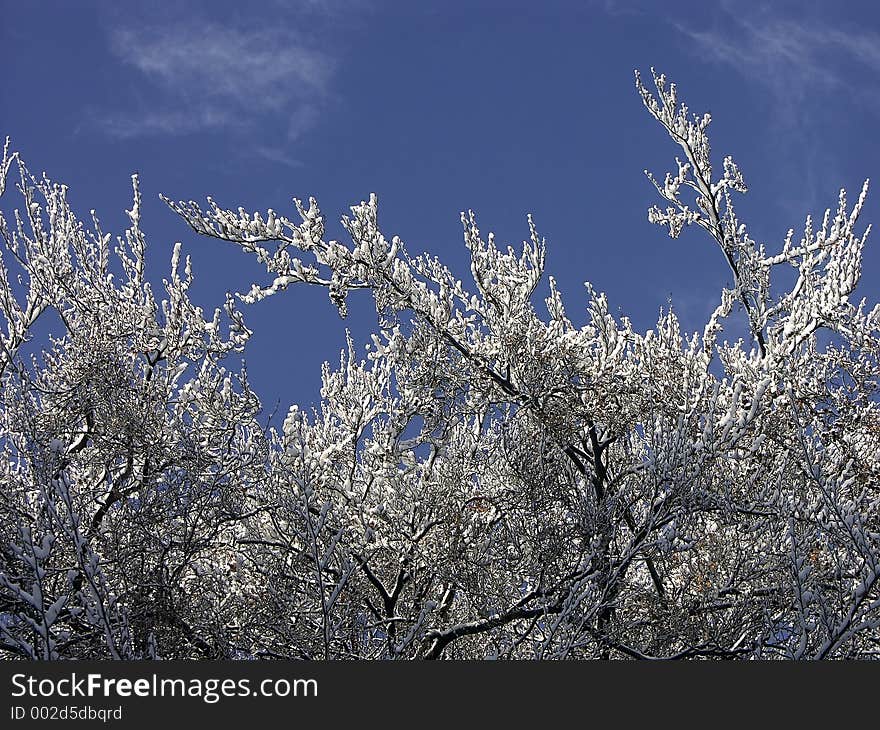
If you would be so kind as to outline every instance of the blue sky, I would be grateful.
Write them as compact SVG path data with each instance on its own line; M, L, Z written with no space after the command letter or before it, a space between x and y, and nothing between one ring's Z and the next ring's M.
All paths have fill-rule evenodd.
M854 200L865 177L880 178L880 7L871 2L521 2L383 2L379 0L290 0L189 2L0 0L0 135L10 135L32 169L69 184L73 203L84 215L94 206L109 230L123 231L132 171L140 173L153 275L165 275L173 242L180 240L194 260L195 296L205 308L221 304L225 290L246 291L262 272L233 246L197 237L157 199L160 192L178 200L213 197L226 207L291 210L290 198L316 196L328 220L330 236L343 238L338 216L376 191L385 235L399 234L413 254L427 249L467 273L458 212L473 208L483 231L493 230L500 241L516 244L526 236L529 211L548 242L548 271L558 278L572 318L582 323L587 279L641 329L650 328L670 297L687 331L701 329L729 273L714 247L696 232L673 242L646 221L646 208L656 201L643 169L662 175L672 164L676 149L643 108L633 86L633 69L654 66L675 81L693 111L711 111L714 151L737 159L751 190L738 204L754 238L776 249L789 227L800 228L808 211L819 217L845 186ZM345 329L324 291L297 288L246 309L247 322L255 332L247 353L248 370L266 406L317 401L321 361L337 359ZM860 294L876 301L880 292L880 242L869 239ZM373 318L369 299L352 296L350 323L357 342L365 343ZM880 190L874 189L862 220L880 222Z

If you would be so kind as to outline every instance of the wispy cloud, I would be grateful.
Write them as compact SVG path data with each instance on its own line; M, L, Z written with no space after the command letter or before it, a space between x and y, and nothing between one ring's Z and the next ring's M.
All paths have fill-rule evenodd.
M854 129L847 117L864 119L864 124L880 115L880 33L866 26L859 26L832 16L824 17L818 11L830 12L804 3L798 14L771 4L760 7L731 0L724 0L712 24L697 27L692 21L673 21L676 28L691 41L690 46L699 59L725 65L743 77L750 87L764 92L764 102L770 105L772 120L764 133L774 138L777 164L771 175L777 177L777 204L786 217L801 217L805 209L816 209L827 204L827 181L843 182L844 178L839 159L827 142L830 135L838 135Z
M255 144L249 151L249 153L270 162L292 168L297 168L302 166L302 161L289 154L283 146L276 146L260 144Z
M172 25L155 24L137 27L118 26L110 30L110 50L122 63L135 70L137 101L129 108L104 110L98 123L108 133L121 138L160 134L177 135L216 130L240 131L267 124L277 130L278 150L266 145L262 156L281 161L283 145L295 140L315 125L329 97L336 59L289 29L251 29L211 22L177 22Z
M773 96L778 105L779 121L788 125L794 124L803 105L814 91L843 93L856 102L869 105L880 111L880 90L876 85L865 87L865 79L880 77L880 34L861 28L842 29L805 17L782 17L767 9L751 12L727 1L723 21L710 28L695 28L680 22L676 24L677 29L695 42L699 53L704 57L729 65L752 81L762 84Z

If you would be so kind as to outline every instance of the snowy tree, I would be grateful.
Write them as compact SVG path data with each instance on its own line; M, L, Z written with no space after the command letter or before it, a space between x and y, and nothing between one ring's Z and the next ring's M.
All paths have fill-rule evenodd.
M435 256L411 256L402 241L379 232L375 195L342 218L350 243L327 240L317 201L296 202L296 217L165 200L196 232L233 243L265 267L266 277L208 315L189 298L192 272L176 246L161 298L147 280L137 178L129 230L113 246L94 215L88 229L71 212L65 187L32 176L7 143L0 171L0 191L14 168L24 206L1 219L0 311L3 315L0 528L0 650L11 656L46 658L793 658L872 658L880 646L880 410L875 397L880 366L880 307L853 302L866 236L855 229L867 188L851 207L842 191L837 209L786 238L777 254L756 243L735 211L733 195L747 192L743 176L730 157L715 171L707 135L709 115L692 116L662 75L650 90L635 76L645 107L680 148L674 171L652 181L664 203L648 214L674 238L695 224L717 245L733 276L702 333L684 334L673 311L662 311L655 328L642 333L611 311L606 297L587 284L587 324L574 326L552 276L543 303L536 293L544 277L545 243L529 218L529 238L518 251L481 234L473 212L461 216L473 281L465 285ZM260 403L238 361L250 335L236 302L254 304L295 284L324 287L344 318L350 290L370 290L378 320L365 350L350 339L336 367L324 365L320 407L307 412L294 405L276 428L259 425ZM719 341L725 322L744 316L749 340ZM781 295L774 271L792 267L795 285ZM43 317L58 323L60 335L41 339L35 324Z

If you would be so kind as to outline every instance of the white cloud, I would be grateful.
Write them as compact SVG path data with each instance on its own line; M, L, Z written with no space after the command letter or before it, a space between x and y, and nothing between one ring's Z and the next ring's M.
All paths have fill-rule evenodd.
M802 218L805 210L820 210L828 204L828 187L840 184L845 180L838 153L840 137L854 129L847 119L851 113L855 118L876 117L880 112L880 32L835 16L823 17L814 6L799 4L797 13L785 12L771 4L760 7L731 0L723 0L721 13L716 15L714 25L699 27L685 20L671 21L690 42L696 58L726 65L743 77L753 89L763 90L772 110L770 126L759 133L774 140L775 167L771 175L773 182L763 180L768 189L773 186L775 203L786 220Z
M877 87L865 86L865 78L876 78L880 73L880 34L861 28L830 27L814 19L776 16L769 12L751 13L732 3L725 3L724 23L709 29L698 29L676 22L677 29L696 43L698 53L714 61L728 64L752 81L761 83L776 99L782 123L795 123L799 111L814 92L843 91L849 98L877 107L880 100ZM852 70L857 71L857 81L852 78Z
M102 128L112 135L121 139L154 134L169 134L173 135L186 134L212 128L236 126L237 122L234 116L217 108L208 107L201 109L180 110L170 109L154 109L135 114L122 112L106 115L99 122Z
M295 141L311 128L316 122L320 113L315 105L306 104L298 107L289 117L287 121L287 136L290 141Z
M270 162L288 167L295 168L301 167L303 163L298 159L292 156L281 146L275 146L258 144L248 151L253 155Z
M290 30L251 28L207 22L191 22L135 28L122 26L111 30L110 47L114 55L137 72L141 83L135 87L139 108L114 110L102 114L101 125L108 133L121 137L155 134L184 134L212 130L246 129L256 124L268 123L277 128L280 142L293 141L315 124L328 98L335 65L334 59Z

